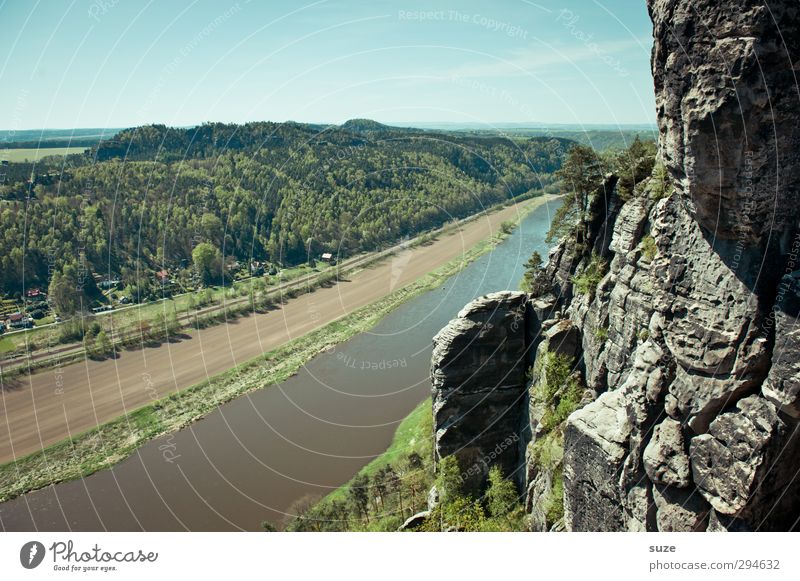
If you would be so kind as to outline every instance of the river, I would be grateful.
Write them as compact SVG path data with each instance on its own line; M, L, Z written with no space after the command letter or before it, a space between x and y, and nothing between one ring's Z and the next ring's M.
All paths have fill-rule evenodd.
M58 484L0 504L0 529L7 531L89 531L258 530L262 520L282 524L288 506L306 495L322 496L348 481L361 467L388 448L398 423L430 393L429 373L432 338L467 302L488 292L518 288L526 261L534 249L546 256L545 234L558 202L543 205L534 210L504 242L435 289L405 303L382 320L376 327L314 358L292 378L231 401L186 429L150 442L110 470L101 471L83 479ZM403 269L401 260L391 268Z

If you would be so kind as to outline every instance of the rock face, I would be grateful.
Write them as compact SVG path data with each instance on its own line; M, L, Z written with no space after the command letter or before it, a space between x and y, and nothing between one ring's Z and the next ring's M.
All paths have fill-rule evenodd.
M800 49L800 6L792 0L780 0L767 3L750 0L729 0L723 4L710 0L649 0L648 5L655 29L652 61L662 156L679 189L679 194L697 224L721 238L740 240L747 246L761 246L769 237L785 246L796 226L796 199L800 168L800 127L797 122L798 106L796 79Z
M685 453L683 432L680 423L672 419L668 418L654 428L650 441L644 451L643 458L644 469L647 475L653 483L682 488L689 486L690 480L689 456Z
M563 525L566 530L693 531L800 530L800 353L800 203L800 101L794 80L800 69L800 5L795 1L734 0L723 5L709 0L649 0L648 5L654 25L653 70L660 135L659 154L671 177L672 191L656 199L643 187L626 200L618 198L610 175L594 200L589 239L580 244L565 239L550 251L547 271L552 283L551 293L529 299L524 322L529 332L510 338L508 322L479 332L479 323L499 308L498 322L527 300L515 293L487 299L488 311L472 306L438 336L433 368L438 455L474 447L482 454L517 425L521 442L538 439L534 407L517 405L525 390L523 370L514 363L533 353L555 351L574 356L589 398L563 423ZM527 504L535 530L545 530L540 502L551 493L555 473L539 470L528 453ZM595 253L609 265L595 292L579 294L571 280ZM471 367L448 373L442 366L456 357ZM523 459L520 451L501 460L509 467ZM467 409L477 420L464 420Z
M530 363L527 335L529 312L527 295L520 292L504 292L487 295L470 303L433 339L434 348L431 368L436 459L454 454L458 457L464 474L474 486L479 486L487 476L489 467L497 463L506 474L522 480L520 427L527 410L526 371Z

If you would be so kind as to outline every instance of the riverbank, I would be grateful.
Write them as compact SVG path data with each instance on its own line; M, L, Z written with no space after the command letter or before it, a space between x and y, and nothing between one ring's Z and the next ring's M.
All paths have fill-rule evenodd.
M341 318L250 361L200 383L151 403L134 412L18 460L0 467L0 500L7 500L25 492L57 482L81 477L111 466L124 458L149 439L175 431L204 416L223 403L269 384L282 381L294 373L314 355L371 327L390 311L409 299L433 288L502 241L508 235L502 233L477 244L443 266L373 303L360 308ZM536 207L553 198L542 197L525 204L512 212L518 221Z

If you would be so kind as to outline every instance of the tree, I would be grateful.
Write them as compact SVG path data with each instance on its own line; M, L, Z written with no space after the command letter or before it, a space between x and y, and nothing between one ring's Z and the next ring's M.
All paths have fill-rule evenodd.
M531 256L525 264L525 271L520 286L521 290L529 293L536 297L541 296L549 291L551 287L551 283L547 278L542 258L538 251L534 251Z
M72 262L64 265L61 271L56 270L53 274L48 289L48 295L57 313L62 316L70 316L76 313L89 311L91 304L101 295L90 273L79 274L77 266Z
M197 245L192 252L192 260L197 273L204 284L212 284L220 279L222 271L222 257L220 251L211 244L203 242Z
M101 330L97 335L95 341L95 351L97 355L108 355L113 353L114 349L113 345L109 338L104 330Z
M519 497L515 485L511 481L504 478L502 472L498 466L494 466L489 470L488 480L489 482L485 497L487 507L489 514L493 517L505 517L515 506Z
M588 226L588 208L592 192L597 188L603 177L600 161L597 154L590 146L577 145L571 148L563 166L554 173L561 181L562 189L569 194L564 200L563 204L555 214L547 235L547 241L552 242L568 234L574 232L579 245L586 239Z
M208 239L218 244L222 239L223 229L222 220L214 214L206 212L203 215L201 219L201 227L204 234Z
M440 503L445 505L462 493L463 481L458 460L454 454L441 459L437 468L436 485L439 495Z
M348 497L359 514L369 523L369 510L370 496L369 487L370 485L369 476L362 474L358 474L353 480L351 485L348 490Z
M633 194L637 186L651 175L655 164L656 148L654 141L650 140L644 141L637 135L626 150L620 153L617 157L614 164L614 170L619 177L617 187L621 196L626 199Z

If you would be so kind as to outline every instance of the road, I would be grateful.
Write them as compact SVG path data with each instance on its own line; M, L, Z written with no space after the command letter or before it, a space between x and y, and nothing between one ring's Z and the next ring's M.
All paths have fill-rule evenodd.
M237 319L231 322L189 333L185 339L156 347L122 352L118 358L99 361L83 360L60 367L51 368L12 380L0 393L0 463L11 461L136 409L170 393L189 387L327 324L379 299L454 259L479 242L498 232L501 222L516 218L521 206L543 203L553 197L542 197L481 216L429 244L405 250L390 259L356 272L333 286L299 296L276 310Z

